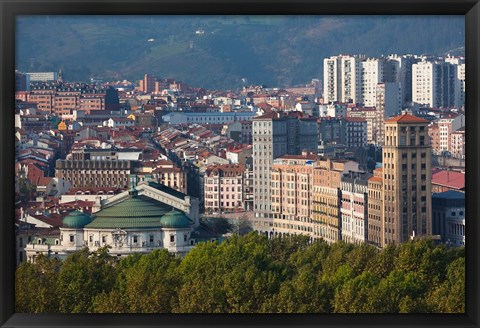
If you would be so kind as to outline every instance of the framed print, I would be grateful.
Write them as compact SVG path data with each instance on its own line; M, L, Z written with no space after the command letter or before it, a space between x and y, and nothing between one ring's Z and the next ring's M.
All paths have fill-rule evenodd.
M479 1L306 1L159 1L42 2L2 1L1 162L1 297L0 322L2 327L69 326L333 326L478 326L478 197L479 55Z

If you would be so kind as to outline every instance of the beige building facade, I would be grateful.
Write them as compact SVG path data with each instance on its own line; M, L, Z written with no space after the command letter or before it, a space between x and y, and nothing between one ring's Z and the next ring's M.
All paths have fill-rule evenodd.
M382 213L384 228L383 247L387 244L399 244L417 236L426 236L432 234L431 219L431 148L427 128L429 121L408 114L404 114L385 121L385 144L383 148L383 206Z

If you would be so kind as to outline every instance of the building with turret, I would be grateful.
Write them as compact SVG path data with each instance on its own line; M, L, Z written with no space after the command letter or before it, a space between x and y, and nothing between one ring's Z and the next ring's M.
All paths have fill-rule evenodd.
M120 258L135 253L147 253L157 249L165 249L182 257L199 242L206 241L217 241L217 237L201 224L199 218L199 204L198 200L170 188L151 182L137 185L132 181L133 188L106 199L99 200L100 210L90 215L76 209L63 218L62 223L56 236L48 238L35 238L25 246L26 260L33 263L38 254L63 259L73 252L78 251L86 247L93 251L103 247L109 247L109 253Z

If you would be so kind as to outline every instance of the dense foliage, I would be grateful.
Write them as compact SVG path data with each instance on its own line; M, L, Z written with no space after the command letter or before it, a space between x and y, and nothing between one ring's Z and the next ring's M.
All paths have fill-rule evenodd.
M16 277L16 312L27 313L57 312L66 313L98 312L103 313L339 313L396 313L435 312L460 313L465 311L465 259L464 248L447 248L425 239L379 250L368 245L353 245L340 242L330 245L322 241L309 242L308 237L298 236L269 239L254 232L243 236L234 235L220 244L210 242L198 245L182 259L160 249L145 255L136 254L119 260L108 254L108 249L104 248L92 253L86 249L71 255L64 261L39 257L35 264L23 263L18 267Z

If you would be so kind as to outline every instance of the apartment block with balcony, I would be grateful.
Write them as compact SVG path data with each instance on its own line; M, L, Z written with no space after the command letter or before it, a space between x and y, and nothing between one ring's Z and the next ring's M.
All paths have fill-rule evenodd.
M316 155L310 154L302 155L285 155L274 160L271 172L271 202L275 234L301 234L313 236L313 229L311 201L313 180L313 170L316 164Z
M365 243L368 239L368 181L366 175L354 174L342 176L341 178L340 196L341 198L340 212L341 218L341 232L342 240L348 243L353 243L358 244Z
M346 173L359 171L357 163L353 161L339 160L332 160L328 158L323 158L318 161L316 166L313 171L312 202L312 209L313 231L314 238L321 238L330 243L335 242L342 239L341 232L341 216L340 209L341 201L340 197L341 177Z

